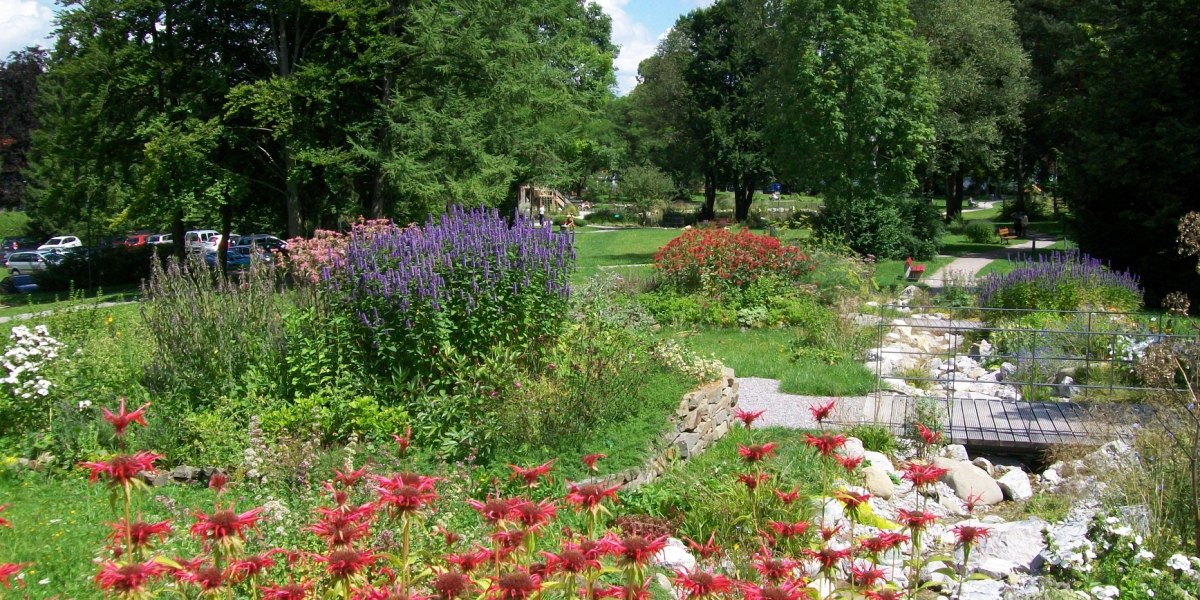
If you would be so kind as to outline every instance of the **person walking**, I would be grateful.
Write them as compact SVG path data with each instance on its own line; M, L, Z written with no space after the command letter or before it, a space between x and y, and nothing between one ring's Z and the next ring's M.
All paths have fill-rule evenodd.
M538 211L538 215L539 227L544 227L545 207L544 203L539 202Z

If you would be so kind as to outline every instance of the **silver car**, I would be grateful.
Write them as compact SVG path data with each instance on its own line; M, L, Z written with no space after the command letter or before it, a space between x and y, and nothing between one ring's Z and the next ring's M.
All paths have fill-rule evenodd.
M62 259L62 255L46 251L18 251L9 255L5 264L11 275L15 275L45 270L50 266L58 264Z

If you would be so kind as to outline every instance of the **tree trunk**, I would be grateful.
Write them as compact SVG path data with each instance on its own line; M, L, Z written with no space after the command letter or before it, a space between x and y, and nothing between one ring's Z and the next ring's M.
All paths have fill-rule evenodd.
M300 202L298 184L292 174L293 169L296 164L289 147L285 144L281 151L283 163L285 168L286 186L286 205L288 238L302 236L301 223Z
M186 257L185 241L184 238L186 233L183 218L184 220L183 209L177 208L173 217L172 229L173 249L175 256L182 262Z
M755 182L754 178L749 176L744 176L735 198L735 220L739 222L745 221L748 217L748 212L753 198Z
M716 187L717 185L715 173L710 172L706 172L704 176L705 194L705 200L698 217L700 221L711 220L715 217L715 200L717 191Z
M227 203L221 210L221 215L222 221L220 234L221 238L217 248L217 263L219 272L223 276L227 276L227 263L229 240L231 231L232 209Z
M946 193L946 220L949 221L962 214L963 204L963 174L962 170L957 170L948 177Z

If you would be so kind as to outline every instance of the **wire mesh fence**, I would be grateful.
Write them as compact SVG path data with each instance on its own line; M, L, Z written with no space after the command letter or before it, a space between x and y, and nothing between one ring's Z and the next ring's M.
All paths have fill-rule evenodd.
M1146 384L1137 374L1137 358L1152 344L1196 343L1196 329L1185 319L1163 321L1163 317L1138 313L900 306L895 304L878 306L878 342L871 356L878 383L875 397L877 421L938 417L953 435L984 438L1014 438L1014 432L1049 443L1086 438L1093 433L1083 424L1098 412L1104 412L1108 422L1139 420L1148 397L1176 391Z

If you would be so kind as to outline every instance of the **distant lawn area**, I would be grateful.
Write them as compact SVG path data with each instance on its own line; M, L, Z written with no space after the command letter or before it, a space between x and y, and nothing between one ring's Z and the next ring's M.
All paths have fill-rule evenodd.
M637 267L616 270L621 273L634 272L642 272L649 273L649 264L653 262L653 257L661 247L682 233L680 229L638 228L606 230L589 227L580 227L575 234L575 246L577 258L577 270L571 279L575 282L584 281L605 268L627 265L637 265Z
M21 314L63 309L84 302L119 302L135 300L140 296L140 288L135 285L124 285L115 288L82 292L77 292L75 299L71 299L69 293L65 291L55 292L38 292L26 294L0 295L0 316L11 316Z
M976 276L981 277L991 274L1006 274L1012 271L1017 267L1017 263L1013 260L1022 256L1031 256L1035 257L1048 256L1057 251L1068 249L1068 247L1075 247L1073 243L1066 243L1060 241L1045 247L1039 247L1036 251L1029 249L1014 249L1009 258L995 260L985 266Z
M704 355L712 354L734 370L738 377L761 377L781 380L781 391L794 394L839 396L868 394L875 389L875 376L861 364L853 361L832 365L812 360L793 361L791 345L796 333L790 328L753 329L747 330L727 329L678 330L667 332L667 336Z

